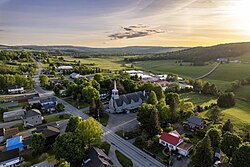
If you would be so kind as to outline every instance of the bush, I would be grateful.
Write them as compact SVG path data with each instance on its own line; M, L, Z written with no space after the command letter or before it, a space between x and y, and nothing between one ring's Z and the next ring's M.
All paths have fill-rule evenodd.
M25 161L21 163L20 166L21 167L30 167L31 166L31 162L26 161L28 162Z
M64 111L65 107L62 103L58 103L56 106L56 110L59 112L60 112Z
M59 115L59 119L63 119L64 117L64 115Z

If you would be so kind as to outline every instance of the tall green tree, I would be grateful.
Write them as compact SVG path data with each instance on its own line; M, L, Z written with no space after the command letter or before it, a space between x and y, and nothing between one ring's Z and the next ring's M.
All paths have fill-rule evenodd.
M235 106L235 96L233 92L227 92L229 93L225 93L221 95L220 95L217 101L218 106L221 107L226 108Z
M85 101L89 103L93 100L91 99L95 99L96 100L100 98L100 95L98 90L91 86L88 86L82 89L82 95Z
M165 99L162 99L158 102L157 107L159 113L158 116L159 114L159 119L161 127L163 128L170 122L171 114L170 109L168 105L166 105Z
M99 73L94 75L94 80L95 80L100 83L100 82L104 80L104 78L102 74Z
M36 153L40 154L43 153L43 152L45 148L45 140L46 140L45 136L41 133L34 133L33 135L32 133L31 140L31 145L33 149L34 149Z
M166 96L165 101L166 99L166 105L167 103L170 107L170 110L172 115L171 116L171 120L172 122L176 122L177 118L177 109L179 105L180 101L180 97L179 94L175 93L168 93Z
M40 82L40 84L44 86L47 85L48 85L49 78L47 78L49 77L43 74L40 74L39 78Z
M58 167L70 167L70 163L64 160L61 160L59 163Z
M221 120L222 114L221 113L221 109L217 106L213 108L212 108L209 113L208 116L214 123L219 122L217 121Z
M226 132L223 136L223 138L221 142L221 150L226 154L229 159L229 163L231 159L236 150L238 149L240 144L241 144L242 140L239 136L236 135L229 132Z
M69 162L76 162L82 160L85 151L84 146L85 148L84 140L81 140L75 133L69 132L65 132L67 133L62 134L57 137L55 142L54 145L54 151L56 159L64 159Z
M86 120L80 121L82 122L78 125L77 132L78 136L84 141L88 144L88 145L90 149L91 145L98 143L100 141L102 133L103 133L101 124L94 119L94 118L91 117Z
M212 147L214 151L218 148L219 148L220 143L221 139L221 131L219 129L215 128L212 128L207 131L207 135L210 137L211 143L211 147Z
M149 104L156 105L158 102L156 95L154 91L151 91L147 100L148 105Z
M197 145L193 156L192 159L192 163L194 167L207 167L212 165L213 163L213 153L211 145L211 141L208 135L206 135Z
M222 128L223 132L228 132L226 131L230 132L233 132L233 124L232 124L230 119L228 119L225 123Z
M232 160L232 165L233 163L234 167L248 167L250 164L250 144L248 143L243 143L235 153Z
M160 134L161 133L161 129L159 119L158 112L156 108L153 108L152 112L151 110L150 120L149 124L150 122L150 126L151 128L149 129L149 131L150 129L149 134L153 136L156 135Z
M66 128L65 132L76 132L76 130L78 126L82 120L79 116L71 116L67 125Z
M144 103L139 109L137 116L137 120L140 122L142 127L148 131L150 128L150 117L152 110L156 107L150 104L146 104Z

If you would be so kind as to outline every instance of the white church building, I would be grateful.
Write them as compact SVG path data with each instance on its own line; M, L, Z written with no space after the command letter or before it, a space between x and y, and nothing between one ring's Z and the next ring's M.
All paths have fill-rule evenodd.
M109 102L109 107L108 112L113 113L118 113L125 112L126 110L130 111L129 110L135 109L141 106L142 103L147 99L148 95L144 90L143 92L141 91L132 93L121 95L118 94L118 91L116 87L116 81L114 81L114 89L112 90L112 94L111 98Z

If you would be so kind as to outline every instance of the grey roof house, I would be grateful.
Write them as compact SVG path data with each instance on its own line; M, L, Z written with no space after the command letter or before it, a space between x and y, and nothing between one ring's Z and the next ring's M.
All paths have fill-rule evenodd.
M113 164L110 158L100 149L96 147L92 147L89 152L88 154L88 158L85 160L83 160L82 167L109 167L113 166Z
M42 116L40 111L36 109L33 109L26 111L24 116L23 119L24 127L35 126L41 124L42 124L43 117Z
M190 128L193 129L202 129L204 127L204 123L203 119L197 116L190 116L188 119L187 123Z
M4 123L5 122L17 120L21 120L22 119L24 115L24 111L26 110L23 109L18 109L16 110L5 112L3 114Z

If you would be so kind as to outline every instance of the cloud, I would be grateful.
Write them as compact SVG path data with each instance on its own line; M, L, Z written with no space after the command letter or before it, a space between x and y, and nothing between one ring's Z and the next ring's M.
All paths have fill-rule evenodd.
M0 28L0 32L3 32L5 30L1 29Z
M126 27L121 27L122 29L122 31L117 33L113 33L108 36L111 40L122 39L127 39L134 38L143 37L155 34L164 33L165 31L159 29L151 28L150 27L146 25L138 24L139 25L134 25Z

